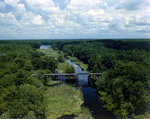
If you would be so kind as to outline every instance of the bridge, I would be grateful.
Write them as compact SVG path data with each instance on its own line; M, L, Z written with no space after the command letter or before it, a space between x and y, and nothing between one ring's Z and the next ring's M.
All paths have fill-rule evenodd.
M71 82L78 81L79 75L87 75L88 77L88 82L92 82L98 80L96 79L100 79L100 75L101 77L102 73L67 73L65 74L45 74L45 76L46 76L52 80L60 80L64 78L65 78L66 83L67 82ZM31 76L35 77L33 76L37 75L39 74L37 74L32 74Z

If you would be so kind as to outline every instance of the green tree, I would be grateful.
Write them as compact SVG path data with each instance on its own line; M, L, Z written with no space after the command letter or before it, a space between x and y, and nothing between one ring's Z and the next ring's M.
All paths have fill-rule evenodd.
M42 66L42 62L40 58L33 58L31 61L32 65L33 65L35 70L37 70L41 68Z
M44 70L40 69L42 70L37 70L37 73L36 78L41 81L44 85L47 85L48 79L45 75L45 74L52 73L50 70Z
M13 96L13 98L9 104L8 109L9 109L9 113L11 117L16 117L14 118L18 117L22 118L23 116L28 114L29 111L34 111L36 115L40 116L41 114L43 118L44 116L44 112L43 112L44 110L42 105L44 105L43 102L43 90L40 89L35 86L28 84L22 84L24 85L20 85L18 89L17 94L16 92L14 95L12 90L11 92L8 96L12 95L13 94Z
M76 72L74 67L72 66L74 65L67 65L65 69L65 73L75 73Z
M58 61L60 62L64 62L65 60L63 56L64 55L59 55L57 58Z
M41 57L42 65L42 69L46 70L44 69L52 70L50 71L54 73L55 71L55 68L56 70L58 66L58 62L54 57L48 56L43 56Z

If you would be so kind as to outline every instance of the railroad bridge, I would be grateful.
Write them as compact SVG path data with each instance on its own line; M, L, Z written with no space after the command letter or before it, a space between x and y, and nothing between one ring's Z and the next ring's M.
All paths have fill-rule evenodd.
M98 79L100 79L100 76L103 74L101 73L67 73L63 74L45 74L46 77L52 80L63 80L64 78L65 82L78 82L78 81L80 75L84 75L88 76L88 83L91 84L91 82L94 82ZM32 74L33 77L38 74Z
M65 79L70 79L70 80L74 79L78 80L78 76L81 75L87 75L89 80L94 79L98 79L101 77L99 76L103 74L101 73L68 73L64 74L46 74L44 75L50 78L51 77L53 79L61 79L63 77L67 78Z

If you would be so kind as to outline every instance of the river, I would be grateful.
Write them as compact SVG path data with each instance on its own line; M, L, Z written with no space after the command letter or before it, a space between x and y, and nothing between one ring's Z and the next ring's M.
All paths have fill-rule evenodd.
M88 107L91 112L92 116L96 119L116 119L116 117L110 112L103 108L103 105L99 100L97 96L97 89L93 87L95 86L91 85L88 85L88 79L87 75L79 75L78 78L78 86L82 86L81 90L83 94L84 102L85 103L81 106ZM69 65L73 65L76 71L76 73L85 73L85 71L80 67L76 64L75 63L70 61L71 60L65 60L71 64ZM64 116L60 119L72 119L72 118L68 116ZM46 46L42 46L41 48L46 48ZM64 84L63 80L62 81Z

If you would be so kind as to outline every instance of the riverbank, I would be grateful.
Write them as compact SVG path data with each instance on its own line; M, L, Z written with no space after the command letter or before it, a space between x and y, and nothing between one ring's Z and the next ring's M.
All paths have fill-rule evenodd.
M62 52L55 50L51 49L53 48L49 48L47 49L38 49L38 51L45 53L47 56L51 56L56 58L60 55L64 55L65 54L61 51ZM70 60L81 67L86 73L90 72L86 69L88 69L88 64L85 64L81 61L75 57L68 56L69 60ZM64 73L65 69L65 68L69 63L65 61L66 62L62 62L64 63L59 62L58 67L58 73Z

